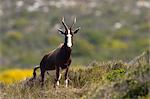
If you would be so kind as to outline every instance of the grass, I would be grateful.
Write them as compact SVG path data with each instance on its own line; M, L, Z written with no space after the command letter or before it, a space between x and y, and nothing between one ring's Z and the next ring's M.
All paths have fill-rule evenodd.
M48 73L50 74L46 74L45 84L43 88L41 88L40 83L40 77L33 81L31 81L28 79L25 80L11 85L7 85L1 84L0 97L6 99L10 98L21 99L38 99L42 98L47 99L79 99L77 98L84 99L149 99L150 97L150 72L149 55L149 51L148 51L137 57L128 63L127 63L120 61L98 62L94 62L87 67L80 66L76 67L71 67L69 73L69 87L65 89L64 82L64 78L61 79L61 85L55 89L54 87L53 89L54 76L53 72Z

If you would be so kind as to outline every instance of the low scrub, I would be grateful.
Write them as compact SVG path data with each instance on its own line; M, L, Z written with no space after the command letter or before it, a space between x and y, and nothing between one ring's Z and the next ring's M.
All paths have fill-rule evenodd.
M42 88L40 85L40 77L39 77L35 80L27 79L18 83L11 85L5 85L1 84L1 88L0 97L5 98L13 98L18 99L22 98L26 99L30 98L35 99L41 98L52 99L72 99L76 98L87 99L136 99L140 98L142 99L146 99L150 98L150 76L149 55L149 51L148 51L137 57L128 63L127 63L120 61L98 62L91 64L87 67L80 66L76 67L71 67L69 73L69 87L65 89L64 82L64 78L61 79L61 84L58 88L53 88L54 76L55 72L50 72L46 73L45 85Z

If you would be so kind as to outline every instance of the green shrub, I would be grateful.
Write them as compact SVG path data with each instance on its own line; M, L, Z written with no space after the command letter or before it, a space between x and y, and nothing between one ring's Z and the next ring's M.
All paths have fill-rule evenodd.
M127 49L128 48L128 44L127 43L120 40L115 39L113 40L107 41L107 42L103 44L103 47L107 49L119 50L123 49Z
M120 79L124 76L125 72L126 72L125 69L120 69L122 68L114 70L113 70L106 74L106 78L110 81L114 81Z
M146 48L147 46L147 49L150 44L150 39L148 38L140 38L142 39L138 39L135 43L138 45L137 48L139 46L140 49L142 47Z
M148 31L150 28L150 24L148 22L144 22L140 24L139 27L141 31L142 29L142 32L148 32Z
M143 83L143 84L135 80L129 80L127 81L128 85L128 89L127 93L123 96L124 99L128 98L133 99L138 99L138 96L146 96L148 93L148 85L145 83Z
M23 36L23 34L19 32L15 31L10 32L6 33L6 39L8 40L12 40L17 41L22 40Z
M103 31L98 30L100 31L97 30L88 29L86 29L88 30L83 30L83 34L86 39L90 42L95 45L99 45L101 43L105 40L105 37Z
M114 38L123 39L128 39L134 35L134 33L131 29L123 27L123 28L118 29L114 34Z
M100 81L101 79L102 81L102 74L106 71L104 69L99 66L95 66L91 68L87 68L85 69L81 68L74 70L70 71L69 76L69 77L71 81L73 86L76 87L82 87L86 84L91 83L99 83Z
M19 28L26 26L29 22L29 20L25 18L21 17L22 18L19 18L15 21L14 26L14 27Z
M74 46L75 49L73 54L77 56L90 56L94 54L95 48L93 45L86 40L82 39L78 39L74 42L76 42Z
M36 64L39 58L36 54L36 57L33 52L26 52L22 53L19 57L19 61L24 64L30 66L28 65L35 64Z
M49 36L47 40L48 44L51 45L55 46L56 44L58 46L62 41L60 37L61 36L55 35L51 35L53 36Z

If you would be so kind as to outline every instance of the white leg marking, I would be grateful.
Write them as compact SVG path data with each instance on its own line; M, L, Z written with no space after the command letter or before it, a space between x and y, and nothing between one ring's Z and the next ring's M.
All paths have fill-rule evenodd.
M56 82L57 86L59 86L59 81Z
M59 80L61 79L61 75L63 74L59 74L59 77L57 82L56 83L58 87L59 85Z
M66 79L65 82L65 86L68 87L68 79Z
M58 80L60 80L62 75L63 74L60 74Z
M68 40L67 45L69 47L73 46L72 45L72 40L71 42L72 36L70 33L70 30L68 30L68 34L67 35L68 39L67 42Z

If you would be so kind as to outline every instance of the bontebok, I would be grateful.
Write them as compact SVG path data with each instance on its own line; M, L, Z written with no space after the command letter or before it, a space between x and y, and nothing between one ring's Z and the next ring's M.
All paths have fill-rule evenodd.
M36 77L36 71L39 67L40 68L41 74L41 81L43 86L44 84L44 75L47 70L56 70L56 77L54 85L55 87L59 85L59 80L61 79L61 75L60 70L61 69L65 70L65 84L67 88L68 84L68 73L69 67L71 63L71 54L73 43L73 38L74 34L76 34L79 30L81 28L78 28L74 30L72 30L73 27L76 22L76 18L75 18L73 23L69 28L64 21L64 17L62 20L62 23L65 29L65 31L61 30L63 29L58 29L59 32L65 36L64 43L62 44L57 48L50 52L44 56L40 63L40 66L36 66L34 69L33 74L33 79L37 78Z

